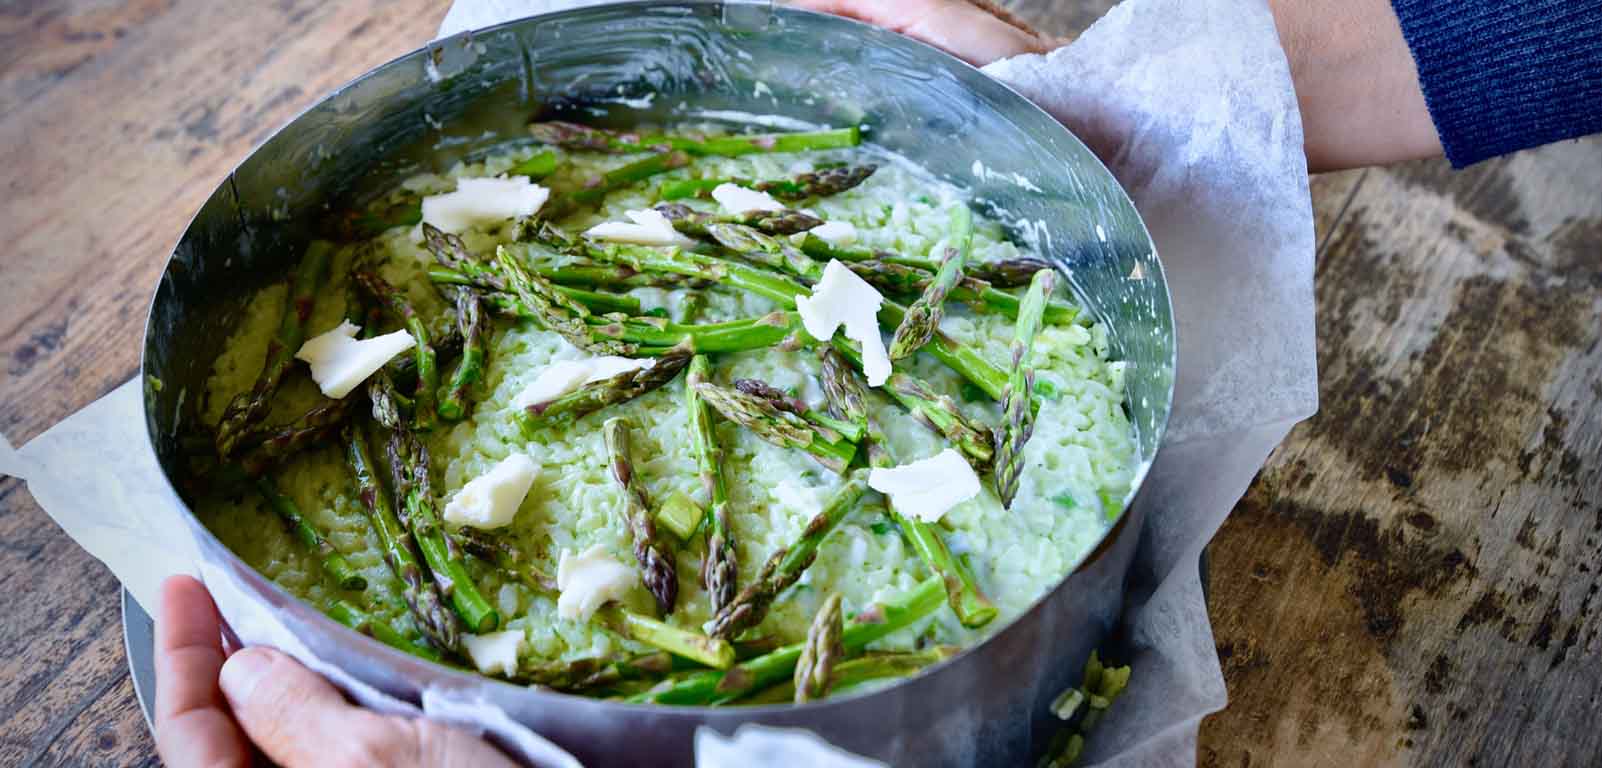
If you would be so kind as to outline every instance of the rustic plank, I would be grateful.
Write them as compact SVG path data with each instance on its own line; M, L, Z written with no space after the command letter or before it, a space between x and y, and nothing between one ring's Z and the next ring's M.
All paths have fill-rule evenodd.
M322 3L300 0L245 4L176 0L72 0L11 4L0 10L0 164L7 168L0 307L0 431L15 444L25 441L134 374L147 299L165 257L193 212L230 168L276 128L329 89L430 39L446 5L419 0ZM13 478L0 481L0 600L0 764L152 764L156 758L126 675L114 578L60 533Z
M1602 579L1595 564L1602 545L1602 258L1601 140L1591 139L1520 154L1454 173L1437 161L1369 171L1319 254L1318 285L1322 408L1277 450L1214 543L1212 614L1233 703L1203 727L1202 762L1207 765L1510 764L1538 755L1549 764L1590 764L1602 750L1602 735L1594 729L1602 686L1602 617L1593 607Z

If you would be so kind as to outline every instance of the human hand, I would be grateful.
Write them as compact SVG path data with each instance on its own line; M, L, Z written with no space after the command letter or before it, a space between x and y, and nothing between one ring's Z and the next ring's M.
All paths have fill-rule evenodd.
M282 653L263 647L246 648L227 657L222 646L220 617L204 586L189 576L172 576L163 583L157 633L157 695L155 728L158 752L167 766L250 766L257 750L274 763L291 768L303 766L436 766L454 764L495 767L514 764L485 741L465 732L426 720L380 715L349 704L331 684Z
M848 17L903 34L941 49L976 66L1025 53L1044 53L1061 46L1063 42L1034 32L1002 10L983 0L897 0L891 3L880 0L792 0L791 6Z

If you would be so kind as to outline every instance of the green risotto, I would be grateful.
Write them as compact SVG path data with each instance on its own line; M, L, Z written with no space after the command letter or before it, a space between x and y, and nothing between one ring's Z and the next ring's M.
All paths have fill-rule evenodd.
M210 484L195 506L203 522L253 568L338 619L399 648L505 679L599 696L698 704L807 699L902 677L1005 626L1051 588L1100 540L1128 496L1138 456L1123 405L1123 363L1108 359L1107 329L1078 310L1069 291L1033 274L1043 264L989 219L968 215L963 191L840 131L747 138L696 125L645 138L562 124L535 124L536 143L406 181L382 200L341 220L340 234L307 254L328 264L256 293L213 369L201 407L230 471L251 482ZM342 397L327 396L303 361L289 358L261 401L264 366L349 320L367 337L389 334L409 347ZM881 338L864 345L847 320L830 343L809 333L808 301L784 300L787 284L822 297L822 269L834 259L924 327L903 329L879 312ZM463 528L444 514L466 485L517 455L533 463L532 481L506 525ZM434 202L470 178L526 178L549 195L533 214L446 216ZM559 607L585 552L631 580L590 601L606 603L577 617ZM877 493L883 471L950 452L978 482L970 499L943 473L912 475L907 495ZM661 206L682 242L659 245L585 235L596 226ZM531 410L527 399L559 370L588 370L599 358L652 359L654 366L568 383ZM900 353L887 384L867 386L870 347L880 342ZM741 211L721 202L729 184L779 202L778 211ZM452 388L464 349L482 350L477 380ZM351 465L352 442L364 444L370 472L364 487ZM374 486L401 529L387 536L372 499ZM702 578L708 558L727 564L718 593ZM732 662L756 675L738 685L722 683ZM465 302L483 314L464 345ZM431 342L428 364L417 355L417 329ZM600 404L565 411L589 392ZM997 489L1010 476L1010 507ZM464 593L483 600L463 613ZM830 311L858 311L842 299Z

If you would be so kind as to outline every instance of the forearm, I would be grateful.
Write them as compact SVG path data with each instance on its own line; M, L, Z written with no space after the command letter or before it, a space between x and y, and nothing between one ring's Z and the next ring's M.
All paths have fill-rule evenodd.
M1441 144L1426 106L1414 61L1389 0L1347 0L1335 4L1324 0L1269 0L1288 60L1300 107L1309 171L1316 172L1387 163L1441 155Z

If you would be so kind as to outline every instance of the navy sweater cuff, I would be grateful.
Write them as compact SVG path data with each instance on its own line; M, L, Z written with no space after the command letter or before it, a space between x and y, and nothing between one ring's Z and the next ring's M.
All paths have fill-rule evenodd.
M1403 32L1416 62L1425 99L1448 159L1458 168L1523 148L1602 131L1602 0L1392 0Z

